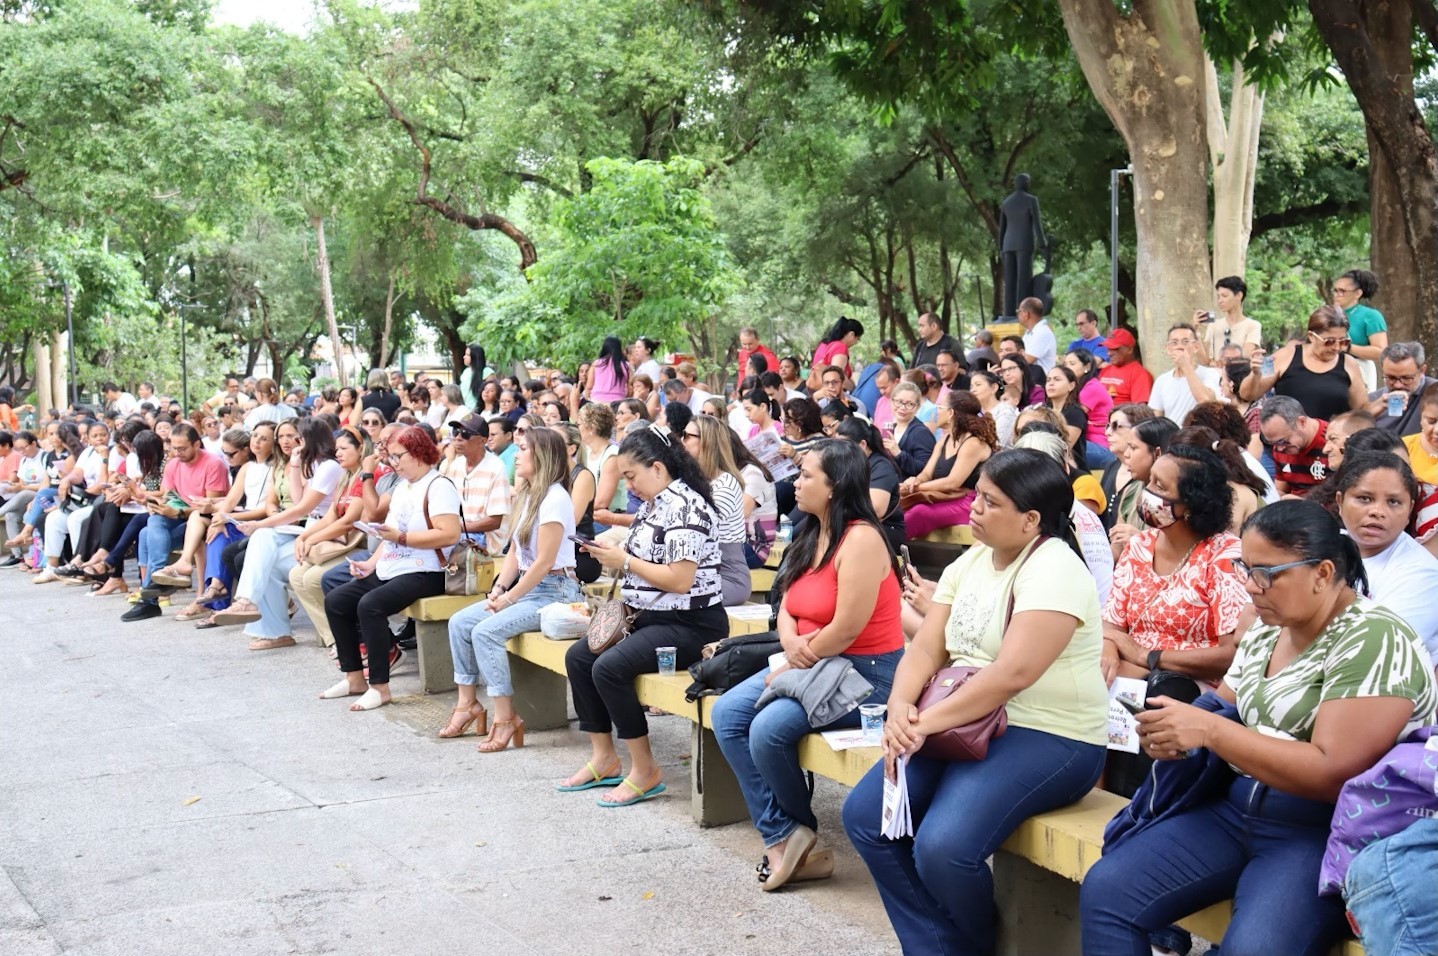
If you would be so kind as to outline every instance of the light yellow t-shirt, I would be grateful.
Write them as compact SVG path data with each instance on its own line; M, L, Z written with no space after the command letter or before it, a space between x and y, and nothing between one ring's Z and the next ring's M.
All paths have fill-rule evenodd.
M1095 582L1083 561L1061 540L1049 539L1030 555L1001 571L994 570L991 548L977 543L943 572L932 600L952 607L945 628L945 644L954 665L984 667L996 660L1001 644L1003 622L1016 567L1019 575L1014 585L1014 615L1035 610L1058 611L1078 619L1077 630L1057 659L1035 683L1007 702L1009 724L1102 746L1107 744L1108 693L1101 674L1102 623Z
M1204 334L1205 347L1211 359L1217 360L1224 345L1239 345L1247 355L1247 346L1261 347L1262 335L1262 327L1255 319L1245 317L1235 326L1230 327L1226 318L1221 315L1208 325ZM1228 340L1225 342L1224 334L1228 332Z
M1438 485L1438 458L1430 454L1422 447L1420 434L1414 434L1401 438L1408 451L1411 463L1412 471L1419 481L1431 485Z

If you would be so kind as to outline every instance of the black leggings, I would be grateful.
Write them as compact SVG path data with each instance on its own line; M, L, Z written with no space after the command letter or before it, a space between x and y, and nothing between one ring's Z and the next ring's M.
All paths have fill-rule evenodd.
M131 514L121 511L119 507L105 500L98 504L86 530L98 528L95 548L91 550L91 555L96 550L103 549L108 553L105 561L111 568L110 578L115 579L123 578L124 554L136 540L140 531L148 522L148 513Z
M221 552L221 562L224 567L231 575L230 580L237 584L243 569L245 557L250 540L248 536L232 542L224 547Z
M418 571L399 575L382 582L375 573L351 581L327 594L324 601L327 618L336 644L341 670L346 673L361 671L364 666L359 647L361 641L365 643L369 666L370 685L389 683L389 655L393 636L389 628L388 617L422 598L444 594L445 576L442 571Z
M592 653L584 640L575 641L566 653L566 667L581 731L607 734L617 727L619 739L634 739L647 736L647 719L633 682L638 675L658 672L656 648L664 646L676 647L676 668L681 672L700 660L704 645L728 637L728 617L722 605L707 608L679 611L643 611L636 617L633 630L624 640L597 656Z

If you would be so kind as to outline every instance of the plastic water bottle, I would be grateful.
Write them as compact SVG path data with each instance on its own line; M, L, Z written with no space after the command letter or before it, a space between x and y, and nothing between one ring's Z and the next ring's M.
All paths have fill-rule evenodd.
M793 527L792 523L787 515L781 515L775 538L775 544L786 546L792 541Z

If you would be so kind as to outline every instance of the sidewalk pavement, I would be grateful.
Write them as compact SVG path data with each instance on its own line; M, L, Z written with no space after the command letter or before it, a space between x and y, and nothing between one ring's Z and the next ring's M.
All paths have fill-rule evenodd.
M29 574L0 570L0 610L13 673L0 699L0 955L15 956L64 953L133 956L219 952L226 956L337 953L353 956L478 952L512 954L765 954L784 948L852 954L894 954L898 948L867 873L844 838L837 817L844 791L821 780L816 801L824 843L836 848L835 878L764 895L753 873L762 846L748 823L703 831L688 816L688 722L676 717L650 719L655 750L663 763L670 794L634 808L601 809L593 792L558 794L553 785L588 759L587 743L576 729L529 734L524 750L478 755L474 737L438 741L432 716L449 712L448 695L362 713L348 713L347 702L316 699L338 674L299 613L296 648L250 653L238 627L199 631L170 617L122 625L123 598L90 598L83 587L31 585ZM414 666L405 661L393 680L395 696L419 693Z

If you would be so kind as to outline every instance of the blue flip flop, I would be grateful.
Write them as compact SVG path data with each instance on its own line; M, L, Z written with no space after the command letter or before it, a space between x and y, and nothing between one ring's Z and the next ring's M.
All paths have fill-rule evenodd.
M603 786L614 786L620 784L624 778L618 777L602 777L591 762L587 762L586 766L595 779L578 785L560 785L555 788L559 792L577 792Z
M635 793L632 797L616 802L612 802L601 799L596 801L598 806L608 808L627 807L651 799L666 791L666 786L661 782L645 792L631 782L628 778L624 778L619 784L627 787Z

